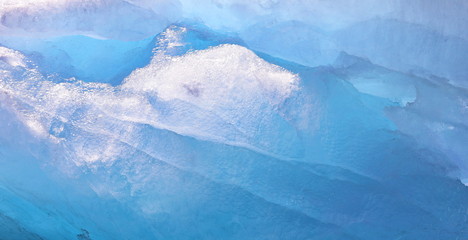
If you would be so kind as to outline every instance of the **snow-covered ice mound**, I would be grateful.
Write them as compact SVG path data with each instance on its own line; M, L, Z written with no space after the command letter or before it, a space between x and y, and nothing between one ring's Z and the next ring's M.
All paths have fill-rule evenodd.
M56 0L22 1L0 0L0 239L286 239L460 239L468 235L468 153L465 146L468 141L468 92L466 88L467 1L430 3L420 0L384 2L371 0L360 2L344 0L333 2L294 0L290 1L92 0Z

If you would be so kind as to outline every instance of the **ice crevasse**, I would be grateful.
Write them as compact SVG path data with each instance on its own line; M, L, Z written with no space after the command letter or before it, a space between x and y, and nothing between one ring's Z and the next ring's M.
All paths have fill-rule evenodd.
M92 0L57 0L19 1L1 0L0 5L0 239L361 239L462 239L468 235L468 129L467 50L468 6L466 1L354 1L342 0L334 2L292 0L288 1Z

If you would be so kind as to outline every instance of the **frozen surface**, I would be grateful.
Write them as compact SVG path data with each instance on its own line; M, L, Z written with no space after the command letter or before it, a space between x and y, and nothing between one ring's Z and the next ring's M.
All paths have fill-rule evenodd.
M467 86L468 3L462 0L444 1L327 1L167 0L41 0L20 1L0 0L0 239L233 239L369 239L462 239L468 235L468 94Z
M355 1L343 0L331 2L316 0L264 0L258 1L236 0L96 0L49 0L31 1L2 0L0 32L4 35L19 36L53 37L67 35L83 35L98 38L128 40L141 40L155 35L170 24L183 21L200 22L218 31L236 33L254 50L262 51L281 58L310 66L331 64L341 51L367 58L380 65L403 72L410 72L426 75L432 74L449 79L454 85L467 87L468 71L466 67L468 44L468 4L466 0L441 1L429 2L422 0L392 0L383 2L376 0Z

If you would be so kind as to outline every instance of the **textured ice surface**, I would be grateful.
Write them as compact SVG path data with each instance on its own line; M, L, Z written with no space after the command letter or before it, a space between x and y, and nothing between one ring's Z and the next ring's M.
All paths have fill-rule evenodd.
M401 1L246 1L86 0L56 0L20 1L0 0L0 239L299 239L463 239L468 233L468 170L468 125L467 56L467 2L463 0L431 2L421 0Z
M432 74L449 79L455 85L467 87L468 71L464 64L467 60L468 38L468 3L464 0L428 2L423 0L412 0L408 1L394 0L382 2L377 0L367 0L359 2L343 0L333 2L297 0L286 1L276 0L249 1L243 0L154 0L50 0L30 1L2 0L0 33L15 36L38 36L45 37L69 35L84 35L99 38L129 40L139 40L155 35L171 23L183 21L201 21L209 27L219 31L236 32L254 50L263 51L284 59L311 66L330 64L343 51L366 58L382 66L401 71L422 74Z

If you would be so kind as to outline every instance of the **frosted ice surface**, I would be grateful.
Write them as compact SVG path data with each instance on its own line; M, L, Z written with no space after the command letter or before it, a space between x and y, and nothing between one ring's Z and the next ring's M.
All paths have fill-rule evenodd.
M153 94L170 105L174 106L172 111L168 111L167 115L161 117L165 125L172 125L177 133L199 136L204 139L218 139L223 142L254 148L271 153L282 153L295 146L300 145L293 127L288 124L275 109L296 89L298 77L284 69L266 62L244 47L233 45L223 45L216 47L160 61L158 56L153 62L144 68L136 70L124 82L121 89L135 91L144 94ZM180 117L187 114L187 120ZM200 111L207 112L199 115Z
M2 7L1 10L2 14L0 32L16 36L39 36L44 37L51 36L74 35L80 35L91 36L99 38L107 38L133 40L146 37L159 32L165 28L171 21L177 20L177 10L172 10L172 4L168 1L156 1L154 7L162 12L157 12L135 5L123 0L87 0L83 1L79 0L25 1L18 1L2 0L0 3ZM115 24L107 24L112 21Z
M299 154L296 150L300 144L295 130L281 115L276 109L296 88L298 77L284 69L266 62L258 57L251 51L237 45L224 45L210 49L196 52L179 57L164 58L159 52L149 65L132 73L125 81L123 85L116 88L104 84L88 83L55 83L47 80L34 68L27 68L21 61L24 55L2 47L6 62L13 71L5 74L0 82L4 93L10 98L30 105L20 112L25 123L35 134L47 138L51 135L52 139L60 138L65 123L73 121L82 128L95 132L99 128L96 122L103 114L127 122L145 124L174 131L180 134L247 147L270 154L289 155L288 151L292 151L292 156ZM80 151L81 159L92 162L101 157L108 159L107 155L94 155L89 151ZM20 81L11 75L22 71L31 76ZM116 150L109 146L110 156ZM86 112L77 115L77 110ZM28 96L36 96L32 100ZM108 120L103 119L102 125Z
M421 0L401 1L325 1L170 0L52 0L22 1L0 0L0 238L7 239L367 239L460 239L468 235L468 189L467 128L468 101L466 64L468 4L463 0L431 2Z
M405 72L412 71L432 74L450 79L454 84L466 87L467 71L463 63L467 61L465 53L468 45L468 4L463 0L447 2L428 3L422 0L412 0L406 3L395 0L384 2L373 0L367 0L358 4L353 1L345 0L334 2L294 0L290 1L251 1L237 0L225 1L159 0L155 1L139 0L126 1L122 0L88 0L20 1L2 0L0 31L5 34L17 36L43 36L84 35L98 38L130 40L144 39L158 33L171 23L183 21L201 21L208 26L221 31L238 32L249 46L255 50L264 51L273 55L310 66L329 64L344 50L351 54L368 58L372 61L390 68ZM440 60L448 64L438 64Z

